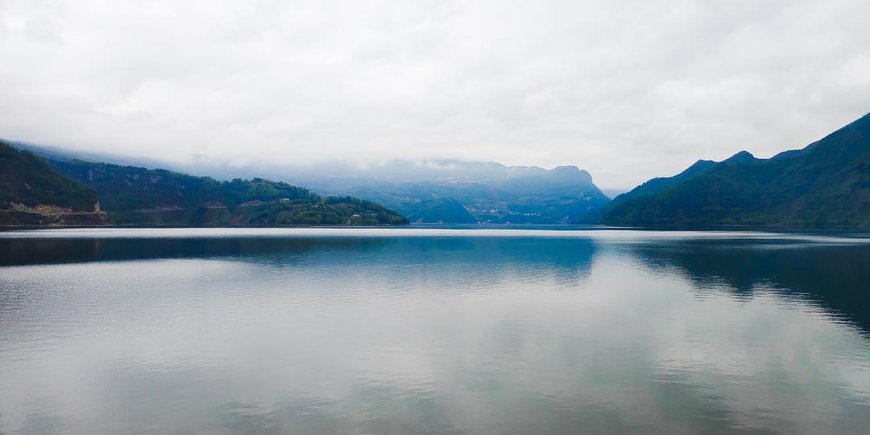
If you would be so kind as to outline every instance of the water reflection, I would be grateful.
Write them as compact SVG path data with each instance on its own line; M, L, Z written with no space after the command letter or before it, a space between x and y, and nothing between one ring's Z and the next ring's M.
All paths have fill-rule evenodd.
M0 266L164 259L227 258L264 264L287 265L300 262L311 263L324 263L337 268L350 264L399 265L400 271L411 268L427 269L452 275L463 275L462 270L470 267L476 271L464 275L493 280L507 268L518 269L518 273L531 270L546 269L568 282L578 279L589 272L596 244L589 239L492 238L428 237L371 238L367 237L338 237L318 238L302 237L280 238L242 237L238 238L174 238L166 239L144 238L102 238L0 239Z
M833 314L854 323L866 333L870 333L870 298L867 292L870 287L870 246L864 244L844 245L806 244L789 241L764 240L689 239L647 243L625 244L620 246L651 269L681 274L689 278L699 290L727 291L738 297L751 297L757 289L773 290L783 297L797 297L819 305Z
M472 263L475 273L483 273L483 279L495 279L507 265L528 272L546 268L568 284L588 274L598 245L635 257L650 269L683 274L701 290L728 291L737 296L750 297L757 288L774 289L786 297L802 297L854 323L865 332L870 332L870 299L866 294L870 277L870 245L810 243L789 238L777 239L766 236L757 238L672 238L649 240L603 240L594 238L476 237L268 237L126 238L0 238L0 266L182 258L232 258L260 263L289 264L296 262L325 261L335 266L373 262L378 264L401 263L402 268L417 266L440 271L439 265L460 269Z
M867 245L799 241L772 237L606 237L596 233L584 236L388 237L229 237L1 239L0 302L0 433L115 433L124 432L227 433L370 433L763 432L859 432L870 425L870 345L866 336Z

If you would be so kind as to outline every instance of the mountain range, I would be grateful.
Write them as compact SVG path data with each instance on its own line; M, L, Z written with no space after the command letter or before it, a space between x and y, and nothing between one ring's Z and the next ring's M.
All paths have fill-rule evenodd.
M593 183L591 174L572 165L550 169L453 160L395 161L364 165L325 163L303 166L262 168L261 172L281 181L269 181L262 178L221 180L162 169L148 169L133 165L95 162L100 156L89 155L85 158L56 149L0 141L0 223L7 225L90 225L106 223L136 225L390 225L406 223L592 223L618 226L671 227L709 227L714 226L870 229L870 113L802 149L785 151L767 159L759 159L744 150L721 162L701 159L676 176L655 178L611 200Z
M102 153L66 151L60 148L20 142L14 142L15 146L30 151L51 161L69 161L73 160L107 162L122 166L142 166L170 168L176 172L194 173L225 179L262 177L304 187L324 196L350 196L378 203L401 213L416 223L526 223L549 224L570 223L605 205L610 200L593 182L589 173L574 166L563 166L548 170L532 166L508 166L493 162L474 162L455 160L395 160L362 165L343 162L323 162L293 165L264 163L251 166L229 166L205 159L183 165Z

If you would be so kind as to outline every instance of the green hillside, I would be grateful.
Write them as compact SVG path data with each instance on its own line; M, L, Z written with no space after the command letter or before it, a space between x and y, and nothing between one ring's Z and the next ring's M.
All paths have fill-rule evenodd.
M42 159L27 151L20 151L5 142L0 141L0 209L11 209L13 203L31 207L42 205L49 205L79 211L92 211L97 200L97 195L94 190L63 175L54 170Z
M74 160L70 161L49 160L50 164L60 172L87 185L98 193L103 210L107 211L111 223L122 225L190 225L285 226L308 225L400 225L408 222L404 217L375 203L348 197L323 197L305 189L284 183L260 179L223 181L162 170Z
M476 223L477 219L472 215L458 202L454 198L439 198L406 205L400 209L407 217L411 222L420 223Z
M222 181L163 170L74 160L44 159L28 151L21 151L0 140L0 226L67 226L92 225L255 226L346 225L400 225L409 222L403 216L375 203L349 197L324 197L299 187L261 179Z
M612 225L693 226L727 225L870 229L870 114L863 117L803 149L784 152L770 159L757 159L745 151L717 164L706 164L672 178L653 180L617 198L602 213L601 223Z

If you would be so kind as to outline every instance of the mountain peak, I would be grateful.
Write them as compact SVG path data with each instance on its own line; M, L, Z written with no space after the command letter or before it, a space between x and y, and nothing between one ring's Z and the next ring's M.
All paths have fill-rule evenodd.
M709 160L699 159L680 174L692 174L706 169L716 164L716 161Z
M749 152L745 150L742 150L731 157L723 161L723 163L737 163L750 162L756 160L754 156Z
M707 166L715 162L711 160L699 159L694 163L689 167L692 167Z
M580 172L580 170L577 166L571 165L561 165L563 166L558 166L550 170L553 172Z

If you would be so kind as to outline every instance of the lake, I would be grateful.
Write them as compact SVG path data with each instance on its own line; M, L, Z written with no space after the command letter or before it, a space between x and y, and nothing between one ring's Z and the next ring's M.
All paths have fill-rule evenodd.
M315 229L79 229L0 232L0 433L457 433L698 432L865 433L870 424L870 239L853 236L735 232L670 232L594 229Z

